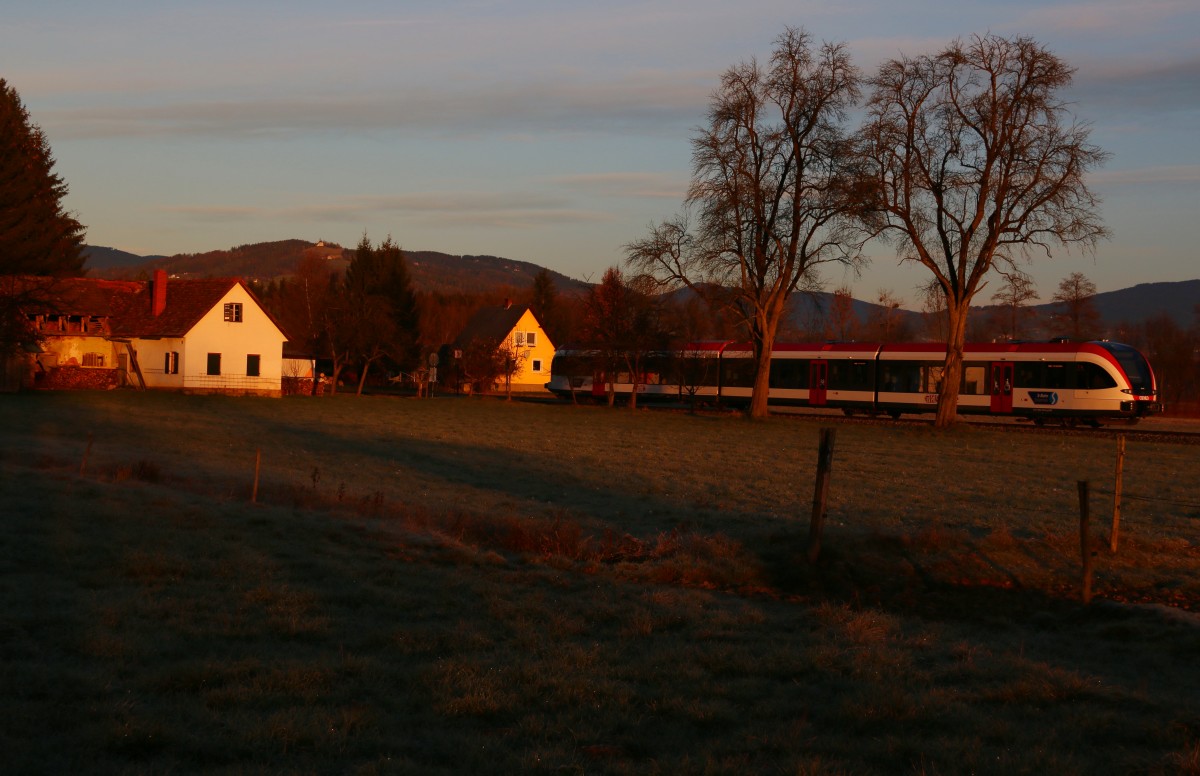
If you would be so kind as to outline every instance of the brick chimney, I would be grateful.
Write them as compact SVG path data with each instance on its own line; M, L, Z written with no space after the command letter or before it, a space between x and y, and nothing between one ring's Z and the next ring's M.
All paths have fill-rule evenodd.
M159 269L155 269L151 288L152 294L152 315L159 316L165 309L167 298L167 274L165 270Z

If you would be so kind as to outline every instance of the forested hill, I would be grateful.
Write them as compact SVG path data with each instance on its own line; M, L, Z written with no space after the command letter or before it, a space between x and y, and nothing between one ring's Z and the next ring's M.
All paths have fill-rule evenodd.
M157 268L181 277L215 277L234 276L265 281L292 274L304 255L315 255L327 261L338 271L345 269L353 250L335 244L313 243L301 240L286 240L243 245L228 249L194 254L179 254L168 257L141 257L114 249L89 246L85 249L90 276L113 279L145 277ZM507 285L517 289L528 287L542 267L532 263L491 256L457 256L431 251L405 251L414 283L419 290L447 293L484 293ZM551 271L559 291L581 290L589 286L585 283Z

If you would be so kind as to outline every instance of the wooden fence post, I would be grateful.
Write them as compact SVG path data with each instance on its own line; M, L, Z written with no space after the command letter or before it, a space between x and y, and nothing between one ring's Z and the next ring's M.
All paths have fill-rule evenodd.
M1088 493L1089 485L1088 481L1077 481L1080 513L1079 522L1080 542L1082 562L1082 600L1085 605L1089 605L1092 595L1092 554L1090 550L1089 531L1089 502Z
M80 476L84 475L85 473L88 461L92 447L94 438L92 432L88 433L87 443L80 467L79 472Z
M261 448L256 450L256 459L252 495L251 499L252 503L256 503L258 490L261 460Z
M815 562L819 556L825 515L830 473L832 466L836 430L832 428L821 428L815 487L810 526L808 556L809 562Z
M1118 538L1121 507L1123 472L1123 463L1125 455L1125 434L1117 436L1117 454L1115 474L1113 517L1110 538L1110 553L1116 554L1118 546Z

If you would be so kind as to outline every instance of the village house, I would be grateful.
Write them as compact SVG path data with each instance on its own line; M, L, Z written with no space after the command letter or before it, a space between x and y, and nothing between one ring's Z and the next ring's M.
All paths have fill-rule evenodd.
M507 300L504 306L480 309L468 322L454 342L454 347L461 351L475 342L495 343L496 347L516 361L510 384L513 391L543 391L549 379L555 348L532 310L526 306L515 306ZM501 376L495 387L503 387L505 377Z
M109 388L128 385L136 388L280 396L285 334L241 279L169 279L165 271L156 270L152 281L112 281L78 277L57 281L51 290L53 307L28 313L40 342L30 376L34 388Z

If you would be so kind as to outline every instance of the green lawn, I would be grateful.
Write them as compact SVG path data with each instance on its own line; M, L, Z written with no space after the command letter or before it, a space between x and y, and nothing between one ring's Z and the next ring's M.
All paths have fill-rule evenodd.
M839 424L823 556L813 565L804 559L818 435L831 419L781 418L755 424L739 418L454 398L241 399L113 392L0 397L0 678L7 720L0 732L9 772L592 773L1200 773L1200 448L1129 441L1120 551L1106 549L1115 451L1111 438ZM1097 601L1080 603L1076 480L1092 482ZM262 453L258 504L250 504L257 454Z

